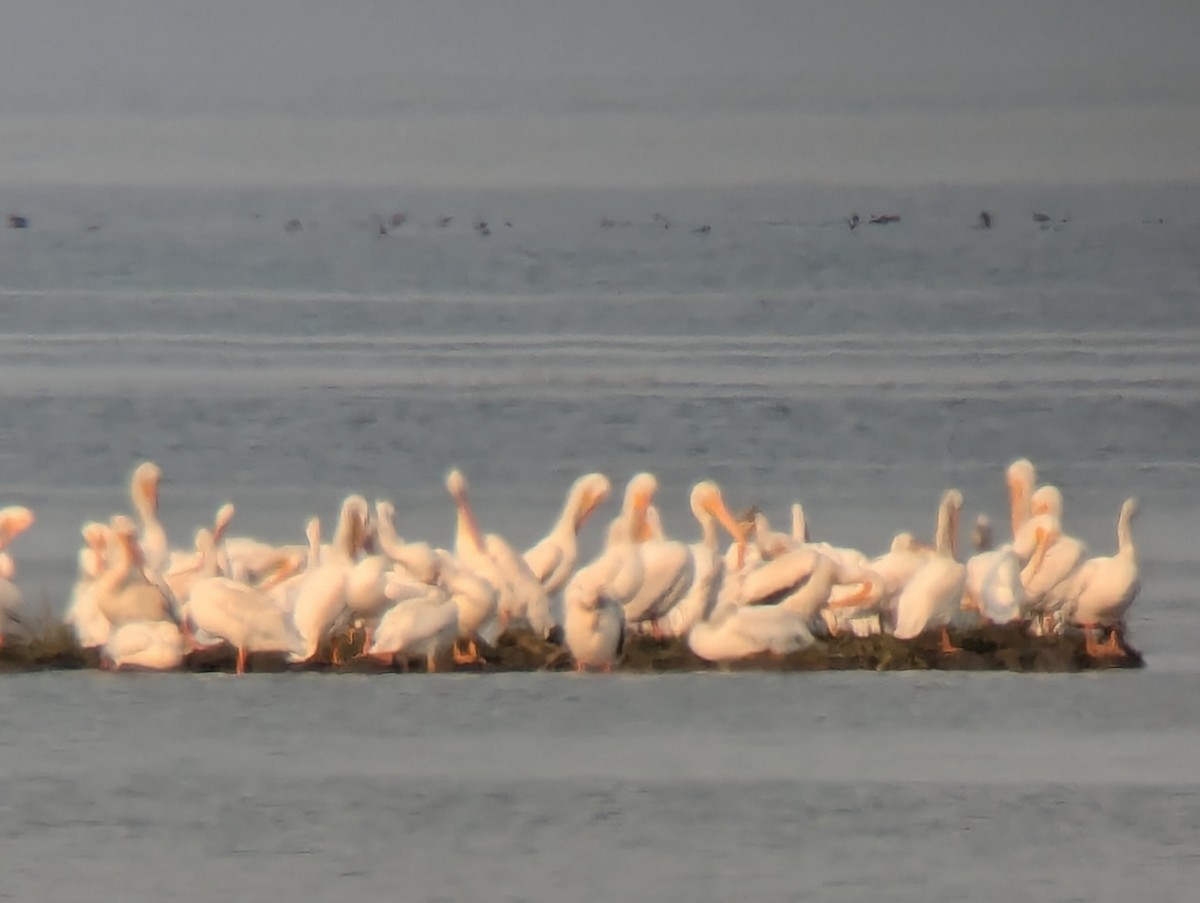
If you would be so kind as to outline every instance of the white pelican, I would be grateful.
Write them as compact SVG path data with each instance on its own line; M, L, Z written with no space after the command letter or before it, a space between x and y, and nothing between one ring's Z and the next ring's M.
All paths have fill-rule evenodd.
M184 637L178 626L170 621L128 621L113 631L103 649L101 661L115 671L126 667L138 669L159 671L176 669L182 664L184 652Z
M901 590L896 605L896 624L892 634L899 639L912 639L932 628L940 628L942 651L948 653L959 651L949 640L948 626L960 610L966 579L966 567L957 561L957 532L959 513L963 502L961 493L954 488L945 492L939 505L936 550Z
M129 518L118 514L110 523L107 545L109 558L104 571L93 583L96 603L102 615L115 627L128 621L177 620L171 601L160 588L146 578L141 552L136 539L137 527Z
M1004 624L1019 620L1023 617L1026 599L1024 588L1020 580L1021 565L1012 543L1007 543L998 548L978 553L968 558L965 594L969 606L977 610L987 622L994 624Z
M362 619L364 627L364 649L370 646L374 623L392 603L387 591L389 573L394 569L394 562L385 554L367 554L360 558L357 553L366 551L366 538L370 530L368 504L362 496L352 496L347 500L357 521L357 526L353 536L354 548L349 552L353 563L347 575L345 590L347 607L352 615Z
M452 469L446 477L446 487L456 506L457 516L455 552L463 566L474 571L493 585L499 595L498 601L502 630L512 626L527 626L542 637L548 636L554 625L549 597L539 581L519 554L504 540L496 534L482 535L470 504L466 479L458 469Z
M1122 503L1117 524L1117 551L1114 556L1088 558L1056 592L1063 596L1063 612L1070 622L1082 628L1085 634L1088 655L1120 655L1119 634L1123 631L1125 614L1140 590L1139 567L1132 531L1132 522L1138 510L1138 501L1131 497ZM1108 643L1100 645L1092 633L1102 627L1113 628Z
M570 488L560 516L548 535L524 553L525 562L550 596L556 593L565 585L576 565L578 557L578 533L590 515L607 500L611 492L611 486L607 477L599 473L591 473L578 478Z
M310 658L307 641L297 631L285 613L263 593L242 583L223 577L209 577L195 583L185 607L185 615L191 625L208 635L227 641L237 649L236 674L244 674L247 653L257 651L285 652L293 662Z
M814 642L806 617L789 606L788 605L726 606L715 612L712 618L695 624L687 635L688 646L697 656L711 662L733 661L764 653L781 656L806 647ZM823 558L814 554L814 560Z
M858 566L845 564L818 551L809 544L789 550L742 572L729 575L721 592L717 611L711 616L714 622L723 621L726 609L746 607L778 607L800 616L807 627L811 628L818 613L827 606L834 611L843 609L871 611L883 598L885 583L880 576ZM848 588L835 599L834 590L842 587ZM733 629L738 625L732 624L724 629ZM850 586L858 586L857 590L849 591Z
M297 589L292 614L294 626L306 642L306 661L314 656L322 639L346 609L346 581L353 564L354 533L357 520L353 505L343 503L334 543L327 549L317 544L320 555L319 563L305 571ZM309 520L310 535L320 539L320 524L317 518Z
M664 616L682 599L695 582L696 561L689 546L681 542L647 538L651 535L644 522L658 483L652 474L640 473L631 479L627 487L622 512L610 527L606 549L632 545L632 550L641 560L641 582L632 598L627 598L624 604L626 624L633 626L648 622L656 633L660 630L657 621ZM739 539L743 535L721 503L722 515L734 529L733 535ZM701 506L692 510L701 521L702 530L709 515L705 507ZM704 505L716 505L710 497ZM720 501L719 490L714 497ZM740 544L744 550L744 538Z
M177 597L181 599L186 595L186 589L192 575L197 574L200 557L198 550L194 548L190 550L184 549L172 550L169 557L169 563L163 577ZM222 561L223 555L221 551L225 534L236 513L236 507L231 503L224 503L218 509L214 517L214 524L211 534L214 546L217 551L218 569L224 574L228 567L228 561ZM182 586L182 592L177 586Z
M465 651L460 651L456 645L454 651L455 661L461 664L482 661L477 648L477 641L481 640L490 644L494 644L500 633L498 615L498 593L494 586L485 579L460 565L458 561L447 552L439 551L436 558L436 577L439 585L448 593L458 612L458 639L468 644Z
M383 615L375 632L374 640L365 655L390 663L400 656L406 671L408 658L425 657L428 672L438 671L438 662L452 648L459 631L457 605L438 588L426 587L423 594L401 600Z
M690 558L689 581L681 597L653 621L654 631L667 636L683 636L693 625L707 617L717 600L718 593L725 580L726 563L719 550L718 523L730 533L738 550L734 564L735 568L744 557L746 541L744 528L733 519L724 502L718 487L713 481L702 481L694 486L690 496L691 511L701 528L701 540L685 547ZM643 559L644 567L647 573L664 553L654 550L666 544L644 543L634 546Z
M1006 481L1009 493L1012 534L1015 539L1024 525L1030 518L1032 498L1038 475L1033 464L1028 459L1022 458L1011 463L1006 471Z
M388 500L376 500L375 505L377 537L380 550L418 581L431 584L437 581L437 558L428 543L422 542L405 543L397 534L394 521L394 505Z
M563 590L564 614L564 641L574 660L577 671L600 669L609 673L622 652L625 632L624 599L631 596L640 582L641 561L628 543L619 543L605 551L594 561L576 571Z
M15 583L15 564L6 550L8 545L34 522L33 512L21 506L13 506L0 510L0 647L4 646L4 629L7 616L21 605L22 597L19 589Z
M71 602L64 619L65 624L70 625L81 648L87 649L103 646L110 636L111 625L99 608L94 584L106 567L105 551L109 530L106 524L91 521L82 528L85 544L79 553L79 577L72 590Z
M172 550L169 569L163 576L163 580L178 601L185 601L195 581L206 576L227 575L221 561L220 543L235 513L234 505L227 503L220 507L214 519L214 527L211 532L206 530L197 532L193 551ZM202 535L206 544L210 546L208 561L200 545Z
M142 554L144 567L156 574L162 575L169 569L170 551L165 530L158 518L159 498L159 486L161 479L161 469L153 462L147 461L138 465L133 472L130 487L131 500L137 516L140 528L138 543Z
M655 536L649 518L653 498L657 490L657 480L651 473L643 472L632 477L626 487L620 512L610 525L606 537L606 548L622 542L640 542L652 539L662 539L661 535ZM661 532L661 522L656 519L657 527Z
M1025 591L1027 608L1045 618L1055 616L1061 604L1061 598L1052 594L1052 590L1071 575L1086 557L1087 549L1081 540L1064 532L1062 526L1062 496L1060 491L1052 485L1043 485L1034 492L1032 499L1031 516L1012 543L1019 558L1026 563L1021 575L1021 581Z

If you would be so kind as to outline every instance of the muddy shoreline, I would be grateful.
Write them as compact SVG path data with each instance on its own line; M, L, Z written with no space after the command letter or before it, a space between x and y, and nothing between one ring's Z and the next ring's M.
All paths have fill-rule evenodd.
M847 636L824 638L808 649L783 657L761 656L716 666L693 655L683 640L658 641L650 637L629 637L615 671L627 673L699 672L711 670L801 672L844 670L898 671L911 670L1000 671L1027 673L1063 673L1145 667L1141 652L1125 644L1121 655L1095 658L1087 654L1082 636L1030 637L1020 624L951 633L953 641L962 651L950 654L941 651L936 633L907 642L884 635L862 638ZM100 650L79 648L66 626L52 625L25 636L12 635L0 652L0 673L101 668ZM298 671L362 673L424 672L425 660L389 663L358 657L362 640L361 633L337 635L321 647L313 661L294 665L275 653L251 653L247 660L247 672L270 673ZM495 647L481 647L484 662L469 664L441 663L438 670L471 673L554 671L573 670L568 650L526 633L502 636ZM185 657L182 670L193 672L234 672L237 655L231 646L198 649Z

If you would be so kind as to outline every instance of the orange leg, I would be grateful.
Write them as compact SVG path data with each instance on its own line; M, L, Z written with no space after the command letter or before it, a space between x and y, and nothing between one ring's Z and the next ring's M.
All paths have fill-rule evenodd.
M943 626L940 632L940 651L945 654L953 654L962 651L960 647L954 646L950 639L948 628Z
M246 652L244 647L240 647L237 654L236 671L236 675L244 675L245 671L246 657Z
M468 639L467 649L465 652L461 651L457 640L453 648L453 653L454 659L457 664L466 664L483 663L484 659L480 656L474 639Z
M1120 643L1119 635L1120 627L1112 627L1106 646L1110 655L1116 656L1120 656L1124 655L1124 650Z

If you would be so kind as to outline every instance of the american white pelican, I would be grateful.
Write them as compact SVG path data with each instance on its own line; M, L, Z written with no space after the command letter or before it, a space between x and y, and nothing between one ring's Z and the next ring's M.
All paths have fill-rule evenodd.
M85 545L79 552L79 576L72 590L70 603L63 622L70 625L81 648L87 649L103 646L110 636L111 626L99 608L93 585L106 567L105 552L109 530L106 524L91 521L82 528Z
M345 590L347 606L352 616L362 619L365 633L364 648L369 647L375 622L393 602L387 591L388 577L394 566L392 559L384 554L368 554L358 557L359 553L366 551L366 537L370 534L369 511L366 500L360 496L351 496L348 501L357 520L357 528L354 534L355 547L351 552L352 565L347 575Z
M155 574L162 575L169 569L170 551L165 530L158 517L159 499L159 486L161 479L161 469L153 462L147 461L138 465L132 473L130 491L131 499L140 527L138 542L142 555L144 567Z
M780 605L727 607L716 613L713 618L696 624L687 635L688 646L697 656L711 662L724 662L742 659L764 653L781 656L811 645L814 640L804 617L791 609Z
M977 553L968 559L965 595L968 604L979 612L986 621L993 624L1004 624L1019 620L1023 617L1026 600L1025 591L1020 579L1021 563L1011 543L1007 543L998 548Z
M681 600L695 581L696 562L689 547L681 542L650 538L653 534L646 526L646 516L653 509L651 502L657 487L657 479L650 473L640 473L630 480L626 490L622 511L609 527L606 550L628 547L641 559L640 583L632 597L624 597L625 621L630 626L648 623L657 631L657 622ZM708 514L704 508L693 508L693 513L699 510L703 530ZM735 537L743 537L742 530L735 525ZM732 526L732 517L724 510L724 516ZM620 573L634 573L626 566ZM744 550L744 539L739 545Z
M1052 485L1043 485L1034 492L1031 507L1031 516L1013 542L1015 552L1025 565L1021 574L1028 609L1046 619L1056 615L1061 605L1061 597L1051 594L1055 587L1068 578L1085 559L1087 554L1086 546L1081 540L1064 532L1062 524L1062 496L1060 491Z
M746 607L778 607L800 616L810 630L817 614L827 606L837 613L843 610L861 610L870 613L883 597L885 584L880 576L854 565L847 565L816 550L808 544L786 552L745 571L729 575L712 618L713 622L724 621L726 609ZM834 600L834 590L841 587L848 588ZM831 629L835 629L836 619L831 616ZM725 629L733 629L737 625L729 625ZM781 621L785 628L789 622Z
M373 642L365 653L370 657L389 662L399 657L406 671L408 658L425 657L428 672L438 671L438 662L453 646L459 631L457 606L443 591L434 587L426 587L423 594L397 602L381 619L375 633Z
M1114 556L1088 558L1055 592L1063 596L1063 610L1067 619L1084 630L1089 655L1120 655L1119 634L1123 631L1125 614L1140 590L1139 565L1132 532L1132 522L1138 510L1138 501L1131 497L1122 503L1117 524L1117 551ZM1112 628L1108 644L1099 644L1093 635L1096 630L1104 627Z
M159 671L176 669L182 664L184 652L184 637L178 626L170 621L128 621L113 631L103 649L101 660L106 666L116 670L127 668Z
M178 598L183 598L187 592L180 592L176 587L177 583L187 583L189 574L196 574L199 561L199 553L194 547L190 549L175 549L170 552L168 567L162 576ZM214 517L214 524L211 534L214 546L217 551L218 569L225 574L229 564L221 552L225 534L236 513L236 507L231 503L224 503L218 509Z
M439 551L436 558L437 583L446 591L458 610L458 640L467 643L466 651L461 651L456 643L454 650L456 663L468 663L482 661L477 648L477 641L481 640L490 644L494 644L501 630L498 618L498 593L494 586L481 576L461 566L457 560L447 552Z
M641 560L628 543L619 543L605 551L594 561L576 571L563 590L564 614L564 641L574 660L576 670L583 671L598 669L609 673L622 653L625 631L623 598L632 595L640 581Z
M354 533L357 520L353 505L343 503L334 543L328 548L318 545L321 561L314 567L310 567L303 574L296 592L292 615L293 625L306 642L305 660L310 659L316 654L319 644L346 609L346 581L353 564ZM320 524L318 518L312 518L307 526L312 536L320 539Z
M229 642L237 651L236 674L244 674L247 652L263 651L287 653L292 661L300 661L310 657L308 644L282 610L261 591L225 577L210 577L196 582L185 606L185 616L192 625L206 634Z
M115 627L130 621L177 620L178 616L170 600L161 588L147 579L139 546L136 539L137 527L129 518L118 514L110 523L107 545L108 558L105 571L94 581L95 601L102 615Z
M649 519L653 498L657 490L657 480L652 473L642 472L631 478L626 487L620 512L610 525L606 537L606 548L622 542L640 542L663 537L654 535ZM657 526L661 531L661 522Z
M377 538L380 550L415 579L424 583L434 583L437 579L437 558L429 544L424 542L404 542L397 534L394 521L394 505L388 500L376 500L375 505Z
M566 583L575 568L578 557L578 533L590 515L607 500L611 492L611 486L607 477L599 473L591 473L578 478L571 487L560 515L548 535L524 553L525 562L550 596L557 593Z
M939 505L936 550L900 591L896 604L896 623L892 634L899 639L913 639L932 628L940 628L942 651L949 653L959 651L949 640L948 626L961 609L967 569L957 561L957 531L959 514L963 501L961 493L954 488L945 492Z
M22 599L21 593L15 582L15 564L5 548L34 522L34 515L30 509L19 506L13 506L0 510L0 647L3 647L5 622L8 616L20 606Z
M685 547L691 559L689 582L681 597L654 620L654 629L665 636L683 636L693 625L707 617L715 603L725 578L726 563L720 552L717 525L721 525L729 532L740 552L735 558L735 568L743 560L746 542L744 528L734 520L723 500L719 489L714 482L704 481L694 485L690 498L691 512L701 527L701 539L697 542ZM656 544L646 543L634 546L641 556L647 573L654 565L655 556L663 553L653 551Z
M498 603L502 628L527 626L540 636L549 636L555 624L548 595L540 582L519 554L501 537L495 534L482 535L468 498L468 485L460 470L452 469L446 477L446 487L456 506L457 518L455 552L463 566L474 571L494 586L499 595Z
M1028 459L1022 458L1011 463L1006 471L1006 481L1009 493L1012 534L1015 539L1025 523L1030 518L1032 498L1038 475L1033 464Z

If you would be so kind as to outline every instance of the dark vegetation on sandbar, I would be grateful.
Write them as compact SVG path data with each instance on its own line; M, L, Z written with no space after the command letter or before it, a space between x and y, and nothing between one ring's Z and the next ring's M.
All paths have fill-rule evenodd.
M716 671L945 670L996 671L1048 673L1144 667L1142 653L1122 643L1123 655L1092 658L1086 652L1082 636L1032 636L1019 624L952 633L952 640L962 650L948 655L940 650L936 633L907 642L885 635L860 638L846 635L823 639L811 647L781 658L762 656L717 666L694 656L683 640L660 641L647 636L629 637L617 670L630 673ZM100 651L80 649L68 627L45 618L17 626L0 652L0 672L101 668ZM320 671L366 673L425 670L424 659L389 664L361 657L362 632L340 633L324 643L311 663L289 664L281 654L251 652L246 663L249 672ZM484 663L457 666L450 660L441 665L444 671L479 672L568 671L573 667L568 650L529 634L505 634L494 647L480 646ZM234 672L237 653L228 645L195 650L184 659L184 670L195 672Z

